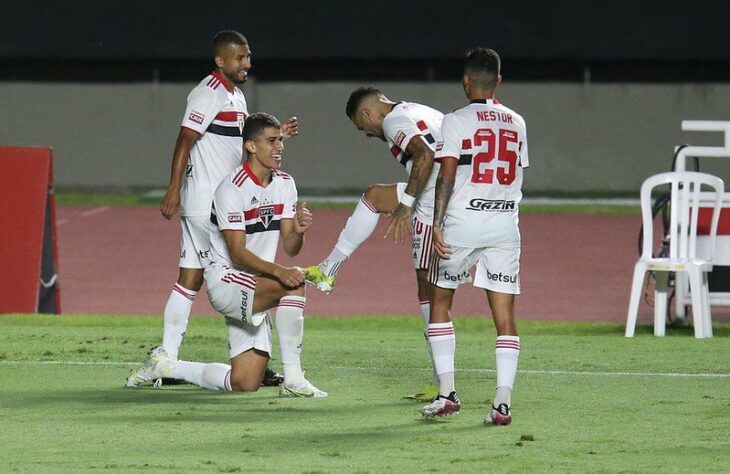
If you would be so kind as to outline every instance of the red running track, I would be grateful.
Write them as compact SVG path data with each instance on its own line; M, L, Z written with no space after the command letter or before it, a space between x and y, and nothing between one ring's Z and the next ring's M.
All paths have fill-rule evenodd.
M165 221L156 208L118 208L60 207L58 214L61 294L63 313L136 314L161 314L172 286L176 280L179 239L179 220ZM542 320L624 322L633 267L637 257L636 243L640 216L607 215L548 215L526 214L520 217L523 242L521 283L523 294L517 298L517 319ZM310 287L306 313L331 316L376 315L420 315L408 243L399 245L383 238L388 218L382 218L378 228L341 269L334 292L327 297ZM306 266L317 263L328 254L350 212L315 210L313 225L302 253L296 259L282 258L281 262ZM473 316L488 314L484 291L464 284L456 293L453 316ZM215 315L203 290L193 306L193 315ZM651 308L642 304L640 322L651 323ZM713 321L730 321L727 314L713 312Z

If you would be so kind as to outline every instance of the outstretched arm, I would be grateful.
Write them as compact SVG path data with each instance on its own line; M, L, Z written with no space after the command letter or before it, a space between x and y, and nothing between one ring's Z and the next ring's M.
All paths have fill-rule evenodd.
M169 220L177 211L180 204L180 192L191 149L200 136L196 131L185 127L181 127L176 143L173 156L170 179L167 190L160 204L160 210L163 216Z
M412 156L413 163L408 183L405 190L404 202L400 202L396 208L391 212L391 221L386 232L386 237L393 231L395 241L403 241L411 232L413 200L419 197L425 186L429 178L433 165L434 153L421 135L416 135L410 141L405 151Z

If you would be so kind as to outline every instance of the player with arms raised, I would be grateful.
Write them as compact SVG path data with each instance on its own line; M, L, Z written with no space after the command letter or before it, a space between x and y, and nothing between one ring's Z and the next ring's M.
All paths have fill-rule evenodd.
M441 138L440 131L443 114L427 106L411 102L392 102L378 89L371 87L361 87L352 92L346 105L346 113L355 126L369 137L377 138L387 143L391 154L410 173L408 182L372 185L365 191L328 257L318 265L307 269L307 279L327 294L333 289L336 275L344 262L374 231L381 213L389 214L392 218L385 236L393 232L396 241L401 241L410 233L412 238L412 256L417 278L419 300L424 320L424 337L429 320L429 309L430 287L428 281L428 268L431 260L432 238L431 226L433 207L433 193L438 167L433 160L435 144ZM437 378L434 372L432 386L424 388L420 393L435 396Z
M431 292L431 316L428 335L439 380L439 396L421 410L424 417L442 416L461 410L454 383L455 334L450 314L454 293L458 286L471 280L469 271L476 265L474 286L485 289L497 332L496 347L496 393L484 423L503 425L511 423L511 393L516 373L520 347L514 316L514 296L520 293L519 276L520 236L518 225L518 205L522 196L523 169L529 166L525 121L519 114L499 103L494 96L496 87L501 83L499 55L491 49L477 48L466 56L462 86L471 103L445 116L442 125L443 142L438 144L435 158L441 165L436 185L433 229L435 258L430 270Z

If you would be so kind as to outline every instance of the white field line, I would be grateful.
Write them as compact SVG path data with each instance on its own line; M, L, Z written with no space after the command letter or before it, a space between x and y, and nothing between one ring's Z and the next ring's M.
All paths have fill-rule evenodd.
M663 377L698 378L730 378L730 373L677 373L655 372L602 372L558 370L517 370L522 374L547 375L605 376ZM22 361L0 360L0 365L61 365L102 366L135 366L140 362L106 361ZM326 369L343 370L378 371L383 370L406 370L431 371L431 368L415 367L396 368L392 367L368 367L335 365L322 367ZM495 369L456 369L461 372L494 373Z

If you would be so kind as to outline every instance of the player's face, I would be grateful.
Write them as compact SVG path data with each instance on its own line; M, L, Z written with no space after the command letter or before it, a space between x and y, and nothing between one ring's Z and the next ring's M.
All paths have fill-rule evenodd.
M386 141L382 127L382 121L379 122L373 119L377 116L364 108L357 111L352 120L357 129L365 133L368 137L381 139L382 141Z
M234 84L240 84L246 82L248 72L251 67L251 51L248 45L239 45L231 42L220 56L216 58L217 63L223 74Z
M283 137L280 129L273 127L267 128L253 140L255 159L267 169L280 169L283 151L284 150Z

